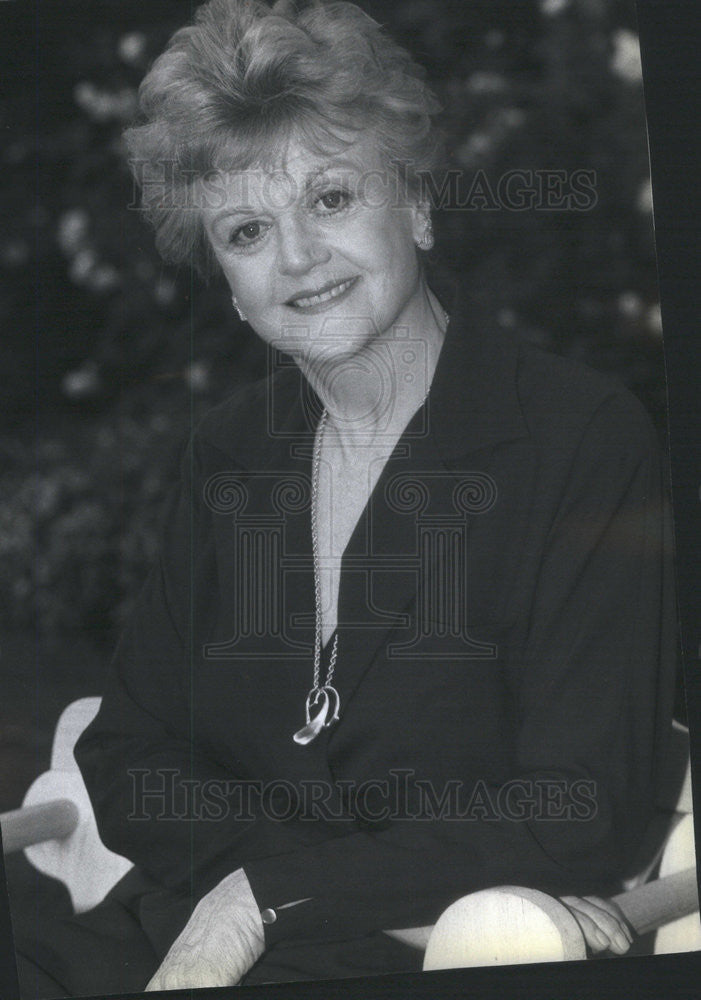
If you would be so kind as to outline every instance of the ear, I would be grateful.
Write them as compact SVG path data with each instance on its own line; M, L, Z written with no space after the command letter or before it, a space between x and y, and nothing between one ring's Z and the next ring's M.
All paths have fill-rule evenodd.
M413 203L411 207L412 219L412 233L414 241L417 245L422 243L431 224L431 216L430 203L423 201Z

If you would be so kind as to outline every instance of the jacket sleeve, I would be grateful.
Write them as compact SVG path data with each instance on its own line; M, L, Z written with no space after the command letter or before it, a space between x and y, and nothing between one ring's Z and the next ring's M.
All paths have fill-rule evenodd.
M304 847L335 834L328 826L267 818L247 799L245 814L239 806L238 790L245 786L245 777L200 751L194 740L189 710L190 619L193 595L205 591L197 585L195 553L212 544L205 512L195 496L197 478L197 446L192 443L185 456L181 480L163 511L160 553L137 600L133 614L121 636L106 679L100 710L75 747L75 756L91 798L101 839L108 848L128 858L157 884L176 893L186 893L195 902L244 861ZM195 798L204 787L211 790L208 802ZM230 808L225 801L230 795L234 804Z
M376 832L367 830L272 858L252 860L244 867L261 908L311 896L307 902L278 912L278 920L265 928L269 944L282 939L351 937L377 930L434 923L443 908L466 893L502 883L528 885L554 894L600 892L623 877L653 811L657 768L670 728L676 657L675 612L671 556L671 531L654 431L640 405L624 392L602 402L572 452L569 476L547 536L532 604L527 643L512 683L518 726L513 779L563 789L565 802L547 804L520 821L497 816L478 821L404 819ZM591 808L583 811L567 798L576 781L585 783Z

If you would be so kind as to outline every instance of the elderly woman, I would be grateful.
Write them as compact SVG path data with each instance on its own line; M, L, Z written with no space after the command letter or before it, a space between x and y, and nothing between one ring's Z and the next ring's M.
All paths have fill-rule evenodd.
M420 178L438 167L437 105L415 63L362 10L348 3L267 6L255 0L210 0L156 62L140 88L143 119L126 137L163 257L225 276L239 316L274 350L270 378L242 389L207 415L191 439L180 485L165 515L161 552L116 653L99 714L75 749L104 843L136 866L80 926L118 942L84 989L159 989L332 977L420 969L421 956L396 929L429 924L460 895L504 882L567 896L593 949L626 950L628 933L603 900L571 896L609 893L630 870L653 808L657 763L670 722L675 646L660 472L653 431L640 405L614 381L507 337L463 291L441 300L428 284L423 259L435 240Z

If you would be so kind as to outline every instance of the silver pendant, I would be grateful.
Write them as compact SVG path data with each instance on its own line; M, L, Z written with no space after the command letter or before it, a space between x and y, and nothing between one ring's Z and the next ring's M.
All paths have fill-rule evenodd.
M339 719L340 698L336 689L329 685L323 687L312 689L307 697L305 709L306 724L294 734L293 738L295 742L301 745L307 745L317 737L323 728L327 728ZM329 719L332 697L334 701L333 712ZM313 719L310 712L320 706Z

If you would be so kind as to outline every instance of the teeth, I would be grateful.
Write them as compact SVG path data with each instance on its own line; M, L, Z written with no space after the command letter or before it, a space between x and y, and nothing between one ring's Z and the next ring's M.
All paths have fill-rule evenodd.
M328 301L344 293L353 284L353 279L341 283L328 291L310 297L298 298L293 300L292 304L297 307L308 308Z

